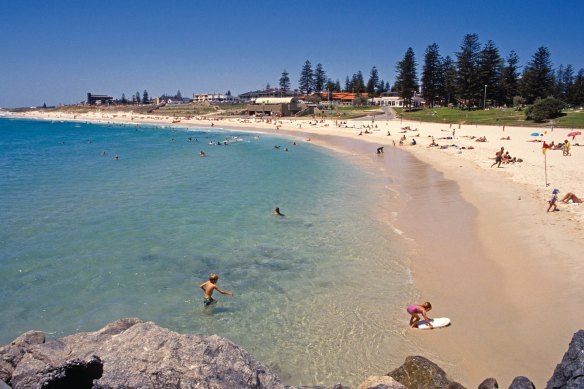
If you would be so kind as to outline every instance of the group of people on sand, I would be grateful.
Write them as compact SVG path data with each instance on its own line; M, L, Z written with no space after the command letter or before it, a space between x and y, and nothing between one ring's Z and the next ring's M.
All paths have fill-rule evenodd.
M548 201L549 206L548 207L547 212L554 211L558 211L557 203L560 202L566 204L575 203L573 204L578 204L584 201L572 192L568 192L560 201L558 194L560 193L559 189L553 189L552 193L552 197Z
M522 162L522 160L517 158L518 157L512 157L509 152L510 151L505 151L504 147L501 147L499 151L496 152L495 157L495 162L490 166L492 167L496 165L497 165L498 169L502 164L506 164L518 162Z

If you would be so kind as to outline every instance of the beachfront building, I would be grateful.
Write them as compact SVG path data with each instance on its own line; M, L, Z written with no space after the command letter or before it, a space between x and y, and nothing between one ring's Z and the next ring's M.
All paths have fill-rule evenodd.
M263 97L259 98L256 98L254 102L246 106L247 113L251 116L276 116L280 117L285 116L292 116L299 112L304 108L304 104L295 97Z
M399 96L396 92L385 92L379 97L375 97L370 99L371 103L375 105L397 107L404 107L405 103L404 99ZM417 108L425 107L426 103L424 99L419 94L415 93L412 99L412 107Z
M87 93L87 104L90 105L94 105L109 104L113 102L113 97L106 95L98 95L90 93Z
M255 101L256 99L261 98L290 97L293 97L297 95L297 91L286 90L275 88L270 88L268 89L260 90L243 93L238 96L241 102L246 102L251 103Z
M314 93L309 96L305 96L299 97L306 102L314 102L318 101L319 105L352 105L358 97L366 97L366 94L362 94L349 92L323 92L319 93Z
M192 94L192 102L197 103L239 103L239 98L231 95L215 93L206 93L202 94Z

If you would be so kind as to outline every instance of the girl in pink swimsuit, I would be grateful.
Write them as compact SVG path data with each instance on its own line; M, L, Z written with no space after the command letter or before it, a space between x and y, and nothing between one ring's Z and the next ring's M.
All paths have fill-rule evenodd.
M412 304L407 307L407 311L411 316L409 325L416 328L418 323L421 319L419 315L421 314L428 325L429 324L430 328L433 328L429 318L427 316L427 312L433 308L430 302L426 302L421 305Z

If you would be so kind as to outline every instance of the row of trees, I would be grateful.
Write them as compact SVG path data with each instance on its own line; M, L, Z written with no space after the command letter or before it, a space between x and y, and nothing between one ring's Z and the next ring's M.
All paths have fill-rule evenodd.
M380 79L376 66L372 66L367 83L360 69L351 76L347 76L343 88L338 80L332 81L327 75L322 64L318 63L313 71L311 61L306 60L301 70L298 85L300 92L304 94L342 91L366 94L371 97L390 91L395 92L406 101L406 105L410 105L414 95L420 91L429 106L454 104L462 108L480 108L486 105L497 106L511 106L525 103L531 104L538 100L552 96L572 106L584 104L584 69L580 69L576 74L572 65L560 65L557 70L553 69L550 51L545 47L538 48L528 63L522 69L519 56L513 50L503 60L495 43L490 40L482 45L477 34L466 34L457 53L452 57L448 55L442 56L438 45L434 43L428 46L425 50L420 80L417 70L418 66L413 48L408 48L402 60L398 62L395 69L395 84L390 88L389 82ZM288 71L284 70L278 82L281 90L290 90L290 79Z
M546 47L539 47L521 73L518 55L512 50L504 60L500 55L495 43L490 40L482 46L477 34L466 34L454 61L450 56L442 57L436 42L426 48L421 77L422 95L430 106L453 104L463 107L484 107L488 102L494 106L515 105L522 103L533 104L536 100L554 97L569 105L579 105L584 103L584 69L580 69L575 76L573 65L560 65L556 72L553 68L550 53ZM419 88L415 55L412 49L408 48L402 60L397 63L394 90L408 102Z
M142 96L138 91L134 96L133 94L129 100L126 96L123 92L122 95L119 101L121 104L137 104L141 103L145 104L150 103L150 99L147 90L143 90Z
M321 62L317 64L314 70L310 61L306 60L301 71L298 83L298 88L301 93L306 94L326 92L342 92L340 91L359 93L367 93L370 97L377 96L381 93L389 90L389 83L379 79L378 70L374 65L371 70L367 83L365 83L363 74L360 70L353 74L352 77L347 76L345 81L344 88L342 88L339 80L334 81L328 77ZM281 75L279 82L280 89L285 91L290 90L290 80L288 71L284 70Z

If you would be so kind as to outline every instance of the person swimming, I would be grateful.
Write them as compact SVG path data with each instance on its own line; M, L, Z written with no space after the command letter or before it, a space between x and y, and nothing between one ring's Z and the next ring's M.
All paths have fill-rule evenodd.
M281 216L285 216L285 215L281 213L279 207L276 207L273 212L276 215Z

